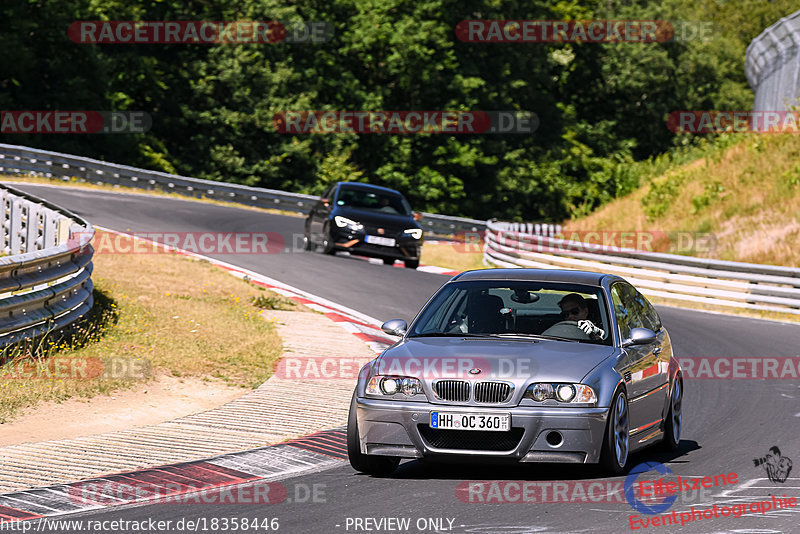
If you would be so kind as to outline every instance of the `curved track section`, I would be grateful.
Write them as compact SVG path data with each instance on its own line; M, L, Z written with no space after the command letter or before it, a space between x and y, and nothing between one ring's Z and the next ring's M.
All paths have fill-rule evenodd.
M571 483L599 481L612 493L626 478L607 479L585 467L532 465L509 467L478 467L470 465L430 465L415 461L404 462L393 477L381 479L357 474L347 465L286 481L287 497L279 504L263 506L248 504L162 504L121 508L81 514L72 519L113 520L165 520L227 518L279 518L281 532L497 532L513 534L532 532L619 532L633 530L652 532L795 532L800 519L800 506L741 516L696 518L681 525L681 512L759 501L785 495L800 500L800 466L783 482L769 481L763 466L756 466L753 460L765 456L771 446L779 446L783 455L800 462L800 380L695 380L685 381L683 441L677 454L665 454L652 449L632 457L632 465L647 461L664 462L674 474L684 477L703 477L736 472L739 481L735 487L683 492L664 513L676 512L677 525L643 527L642 523L631 524L631 515L652 519L612 496L594 502L573 492ZM351 258L299 252L264 255L214 255L220 259L266 275L382 320L397 317L410 320L427 298L448 278L444 276L377 265ZM84 190L26 185L20 186L84 216L97 225L130 232L198 231L221 232L278 232L289 246L302 231L303 219L174 199ZM670 332L677 356L735 357L759 358L800 355L800 326L670 308L659 308L664 322ZM513 482L487 503L467 491L469 481L491 484L497 480ZM514 483L537 485L525 498ZM565 494L553 494L554 484L566 482L570 490ZM543 487L548 487L550 502L541 502ZM661 477L652 471L641 478L651 480ZM316 498L307 497L313 488L317 488Z

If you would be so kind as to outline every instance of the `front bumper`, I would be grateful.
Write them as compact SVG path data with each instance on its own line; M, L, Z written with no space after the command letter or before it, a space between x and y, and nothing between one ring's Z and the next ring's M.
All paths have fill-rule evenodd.
M516 407L445 406L421 402L400 403L393 401L359 398L356 402L361 453L412 458L440 456L445 457L491 458L525 462L598 463L606 425L608 408ZM485 413L510 413L512 430L507 432L443 431L429 428L430 411L446 411L450 413L478 412ZM547 442L547 435L553 431L561 433L561 443L554 446Z
M366 233L362 231L352 231L347 228L332 228L331 233L334 246L337 250L343 250L366 256L379 258L388 257L404 260L419 260L423 240L417 240L407 236L392 235L396 242L394 246L385 246L366 243Z

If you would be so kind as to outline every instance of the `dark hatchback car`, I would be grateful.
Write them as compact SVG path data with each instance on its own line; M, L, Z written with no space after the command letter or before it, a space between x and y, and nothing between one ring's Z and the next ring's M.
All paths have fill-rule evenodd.
M414 269L418 268L423 239L421 226L416 222L417 216L403 195L395 190L363 183L339 182L329 188L315 204L305 221L304 245L307 251L320 246L325 254L334 254L336 250L348 251L355 254L382 259L387 264L393 264L396 259L404 260L405 267Z

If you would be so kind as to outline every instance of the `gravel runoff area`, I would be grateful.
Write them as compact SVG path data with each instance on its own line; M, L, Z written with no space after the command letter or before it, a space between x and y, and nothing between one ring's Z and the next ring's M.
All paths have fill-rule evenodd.
M21 444L0 448L0 493L58 484L167 464L203 459L278 443L313 432L345 424L355 378L329 378L325 379L283 378L277 373L252 392L217 408L154 425L78 438ZM370 348L346 322L336 322L322 313L266 310L261 312L265 318L275 321L283 344L283 358L336 358L367 361L375 357L375 347Z

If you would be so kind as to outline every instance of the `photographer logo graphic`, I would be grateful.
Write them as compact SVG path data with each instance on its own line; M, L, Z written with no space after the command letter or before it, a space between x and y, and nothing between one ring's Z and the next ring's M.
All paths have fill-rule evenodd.
M764 457L753 459L755 467L763 466L770 481L773 482L783 483L787 480L792 468L792 462L790 458L782 456L778 446L772 446Z

